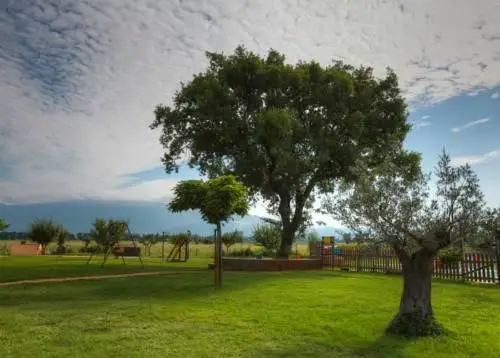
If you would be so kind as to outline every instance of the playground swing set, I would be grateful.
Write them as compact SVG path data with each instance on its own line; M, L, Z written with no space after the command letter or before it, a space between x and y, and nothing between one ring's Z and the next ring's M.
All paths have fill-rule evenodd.
M118 243L107 248L100 268L103 268L109 257L111 255L116 258L121 258L123 264L126 265L125 257L137 257L144 269L144 263L141 256L141 248L137 245L136 241L130 232L130 228L127 228L129 238L133 245L122 246ZM164 241L162 247L162 262L187 262L189 258L189 238L177 240L165 259L164 253ZM86 265L90 263L96 254L92 252L87 260Z
M106 250L103 260L101 264L101 268L103 268L106 262L110 255L112 255L116 258L121 257L123 265L126 265L125 257L137 257L141 264L142 268L144 268L144 263L141 256L141 248L137 246L136 242L134 238L131 234L129 227L127 225L128 236L132 242L132 246L122 246L118 243L114 245L109 246ZM96 253L92 252L87 260L86 265L90 263L95 254Z

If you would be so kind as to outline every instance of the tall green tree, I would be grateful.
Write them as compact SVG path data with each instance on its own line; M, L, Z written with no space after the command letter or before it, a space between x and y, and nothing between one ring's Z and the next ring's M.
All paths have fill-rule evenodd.
M228 175L209 179L208 181L198 180L188 180L179 182L174 189L174 197L168 205L169 210L173 212L181 212L191 210L198 210L205 221L216 226L217 232L215 261L216 259L216 287L220 287L222 278L221 273L222 256L221 245L222 224L230 220L235 215L243 216L247 215L250 206L248 192L247 188L232 175Z
M434 258L440 250L460 241L465 223L471 227L477 224L472 222L483 207L482 194L477 176L468 165L453 167L447 154L443 153L436 168L435 174L437 178L435 197L431 198L428 184L430 176L421 174L415 176L413 167L411 176L404 170L393 163L387 163L382 174L361 177L354 185L346 185L340 188L338 196L326 203L327 210L351 229L364 235L365 239L390 244L398 256L403 268L403 290L398 313L388 327L386 332L412 336L435 335L442 333L442 327L435 319L431 299L431 283Z
M189 166L198 168L201 173L213 177L229 174L234 175L247 186L254 198L263 197L269 204L270 213L279 215L283 228L279 255L287 257L299 228L309 219L315 197L318 193L329 192L336 181L354 179L350 169L362 159L366 166L372 167L401 151L401 145L411 126L407 122L407 107L398 87L397 75L389 69L385 77L376 79L370 67L355 67L339 62L324 66L314 61L287 64L283 55L271 49L263 58L239 45L231 55L207 52L209 65L205 71L196 75L176 92L171 106L158 105L155 110L155 120L149 127L162 129L160 141L166 151L162 159L167 173L176 172L186 155Z

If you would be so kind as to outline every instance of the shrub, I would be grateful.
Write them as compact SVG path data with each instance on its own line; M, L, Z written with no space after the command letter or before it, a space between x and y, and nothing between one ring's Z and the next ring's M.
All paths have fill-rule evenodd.
M440 261L443 265L452 265L457 263L462 260L462 256L460 250L456 248L448 248L450 249L441 250L438 255L438 257Z
M235 257L252 257L256 256L261 253L259 250L254 250L250 247L248 247L244 249L235 250L226 253L226 256Z
M274 225L268 224L263 225L257 225L253 230L253 237L256 243L264 248L264 251L273 253L278 250L281 242L281 238L282 230L278 227Z

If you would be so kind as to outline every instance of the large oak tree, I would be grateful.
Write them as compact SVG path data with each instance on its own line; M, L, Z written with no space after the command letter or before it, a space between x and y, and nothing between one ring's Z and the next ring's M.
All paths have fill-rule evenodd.
M252 196L264 198L269 204L272 212L278 214L282 222L283 231L279 255L288 256L297 231L307 218L315 195L329 190L338 179L352 179L351 169L361 158L366 166L375 166L401 150L402 143L411 126L407 122L407 108L401 95L396 74L388 69L384 78L376 78L369 67L354 67L338 61L325 66L313 61L287 64L283 55L271 49L264 58L239 45L233 54L207 53L209 64L205 71L195 75L188 83L182 83L175 95L171 106L157 105L155 112L155 119L150 128L162 128L160 141L165 150L163 161L167 173L177 171L182 160L187 157L188 165L211 177L229 174L235 175L250 189Z
M472 228L478 225L484 205L483 195L480 188L478 178L469 165L453 167L447 154L443 153L435 170L436 182L436 190L432 197L428 184L430 176L409 174L404 167L388 162L378 175L364 175L353 185L343 185L336 196L325 203L326 209L350 228L363 234L372 241L391 245L399 258L403 271L403 290L398 313L387 329L387 332L413 336L434 335L442 332L442 327L435 319L431 301L431 283L433 268L433 260L438 251L452 244L459 244L468 233L464 228Z

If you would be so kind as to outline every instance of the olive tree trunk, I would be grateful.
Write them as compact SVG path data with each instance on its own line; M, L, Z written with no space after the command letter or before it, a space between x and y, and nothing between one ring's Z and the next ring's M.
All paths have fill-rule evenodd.
M431 299L432 274L433 268L432 264L435 252L425 249L420 249L418 252L410 256L404 253L399 252L398 255L401 261L403 269L403 290L400 302L399 311L385 331L390 334L395 334L412 337L427 336L434 336L442 333L442 327L435 319L432 306Z

